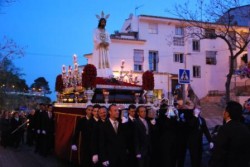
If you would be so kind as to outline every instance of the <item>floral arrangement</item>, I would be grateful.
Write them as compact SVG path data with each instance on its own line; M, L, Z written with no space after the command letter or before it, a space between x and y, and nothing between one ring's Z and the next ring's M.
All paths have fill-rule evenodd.
M91 89L95 87L96 85L96 81L97 71L96 67L92 64L87 64L84 68L82 75L82 86L87 89Z
M60 74L56 77L55 90L55 91L59 92L63 92L64 87L63 82L62 75Z
M240 76L241 79L248 77L246 78L250 78L250 62L248 62L247 65L245 65L241 66L238 70L235 70L235 74Z
M153 90L154 88L154 76L153 72L149 71L147 71L143 73L142 78L142 86L144 90Z

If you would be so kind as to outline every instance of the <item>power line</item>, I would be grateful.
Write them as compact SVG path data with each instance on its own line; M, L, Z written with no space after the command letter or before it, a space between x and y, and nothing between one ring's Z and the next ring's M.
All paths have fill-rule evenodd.
M42 53L28 52L24 52L29 55L34 55L44 57L70 57L74 55L72 54L65 55L63 54L56 54Z

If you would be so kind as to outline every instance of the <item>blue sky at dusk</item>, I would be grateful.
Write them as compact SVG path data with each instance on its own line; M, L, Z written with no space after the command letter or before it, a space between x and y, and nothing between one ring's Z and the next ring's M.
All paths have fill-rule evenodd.
M111 14L106 27L110 34L120 29L125 19L127 19L130 13L135 14L136 5L141 7L136 12L137 16L141 14L160 16L171 16L164 10L168 9L173 10L176 1L170 0L72 0L18 0L15 2L8 6L1 7L0 21L1 25L0 32L0 39L2 42L4 36L13 39L19 46L26 46L25 52L26 52L25 56L19 59L14 60L16 66L22 69L22 71L25 75L24 78L29 86L33 83L36 78L43 76L49 83L50 88L53 93L49 96L55 101L55 80L57 75L61 73L62 65L73 65L73 54L78 55L78 63L82 65L87 63L83 55L87 53L92 53L93 46L92 37L93 30L97 25L98 21L95 15L100 13L103 10L105 14ZM178 3L182 3L186 0L179 0ZM193 3L198 1L194 0Z

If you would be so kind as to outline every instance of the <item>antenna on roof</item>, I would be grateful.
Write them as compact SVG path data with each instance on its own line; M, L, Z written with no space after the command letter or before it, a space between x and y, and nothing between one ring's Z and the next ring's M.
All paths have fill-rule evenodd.
M144 6L145 5L138 5L140 6L136 6L135 9L135 15L136 17L136 13L138 9Z

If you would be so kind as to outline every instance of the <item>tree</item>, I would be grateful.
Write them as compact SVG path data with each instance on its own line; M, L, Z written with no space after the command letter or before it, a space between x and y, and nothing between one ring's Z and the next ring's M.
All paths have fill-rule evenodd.
M204 39L213 39L218 38L224 41L228 47L230 62L229 69L225 85L226 95L226 101L230 101L230 86L232 77L234 73L235 67L234 63L238 57L245 51L250 42L249 33L249 28L241 26L238 26L237 18L239 18L244 21L249 21L249 17L250 7L248 7L247 11L239 9L240 3L236 0L235 1L229 0L211 0L210 3L206 3L202 0L200 0L200 3L194 11L189 8L188 2L181 5L177 5L174 12L169 12L180 18L183 24L186 29L185 33L185 37L195 37L201 40Z
M20 47L14 40L10 39L5 36L4 38L3 36L3 41L4 42L0 43L0 70L1 70L7 66L4 63L8 62L8 60L15 58L23 57L25 53L24 51L24 47Z
M25 80L23 79L22 78L23 74L21 72L20 74L20 69L16 67L15 66L11 60L7 58L5 58L3 62L4 66L0 70L0 91L5 92L11 91L16 90L14 91L24 92L28 90L28 87Z
M23 75L17 67L15 67L13 63L10 59L6 58L5 58L3 62L4 66L0 70L0 109L4 107L6 109L13 109L14 105L16 107L18 103L21 99L18 98L16 93L23 93L27 91L28 91L28 85L27 85L25 80L23 79L22 78L22 74Z
M36 79L35 79L33 84L30 85L32 86L30 86L33 91L39 92L43 92L45 94L51 94L51 93L48 83L44 77L40 77Z
M15 41L5 36L0 44L0 109L4 106L8 108L8 104L10 104L10 99L14 99L8 95L8 93L14 91L23 92L28 90L28 87L25 81L21 78L23 74L20 73L20 69L16 68L11 60L15 58L21 57L24 56L24 47L20 47ZM1 1L0 8L1 9L2 5L7 3L8 4L14 2L11 0L4 0L6 1Z

